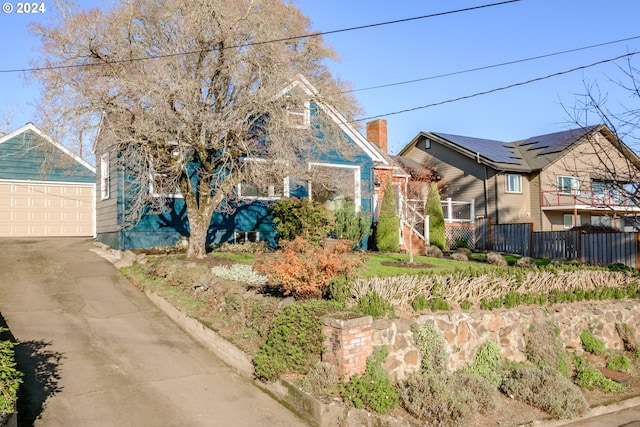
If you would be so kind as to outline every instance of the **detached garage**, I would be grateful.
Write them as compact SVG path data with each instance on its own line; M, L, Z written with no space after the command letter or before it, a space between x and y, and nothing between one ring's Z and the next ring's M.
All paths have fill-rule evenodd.
M0 137L0 237L95 237L95 168L43 133L32 124L28 123L20 129Z

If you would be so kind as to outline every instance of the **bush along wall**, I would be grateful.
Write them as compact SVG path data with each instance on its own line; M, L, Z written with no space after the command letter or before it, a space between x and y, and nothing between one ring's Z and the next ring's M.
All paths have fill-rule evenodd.
M16 411L17 395L19 386L22 382L22 378L23 374L17 370L15 359L14 342L7 340L0 340L0 426L4 425L6 418L11 414ZM0 334L5 330L0 327Z

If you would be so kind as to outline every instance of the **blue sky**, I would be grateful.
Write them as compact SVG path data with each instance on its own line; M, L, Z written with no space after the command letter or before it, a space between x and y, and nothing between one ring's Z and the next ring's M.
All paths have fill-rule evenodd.
M616 65L625 66L625 60L604 64L514 88L428 108L420 107L535 79L640 50L640 38L627 41L531 61L375 90L359 90L381 85L426 78L640 36L636 18L640 15L640 2L633 0L523 0L514 3L366 29L327 35L324 40L337 51L342 61L328 63L334 74L352 84L364 114L361 118L373 117L410 109L415 111L385 116L388 121L389 147L393 155L422 130L510 141L567 129L570 119L564 108L572 108L585 83L597 83L608 96L609 105L615 109L620 104L631 106L634 100L609 80L624 78ZM494 3L498 0L450 0L446 1L393 0L292 0L311 20L315 31L329 31L456 10ZM44 19L52 9L41 15L20 15L13 13L0 15L0 38L3 48L0 70L27 68L40 40L28 34L27 23L35 19ZM14 112L8 130L14 129L29 121L38 125L33 106L38 96L37 82L26 86L20 73L0 73L0 128L4 128L4 118ZM634 140L625 142L635 147ZM640 58L632 61L640 66ZM45 2L47 9L55 6Z

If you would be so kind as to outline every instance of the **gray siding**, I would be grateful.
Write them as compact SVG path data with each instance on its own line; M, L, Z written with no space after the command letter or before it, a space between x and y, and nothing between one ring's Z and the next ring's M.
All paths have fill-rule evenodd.
M119 196L117 183L118 184L116 163L113 159L113 154L110 154L109 163L110 172L109 173L109 198L102 199L101 177L102 175L101 153L96 159L96 232L99 236L108 233L118 231L118 200Z
M483 216L496 217L496 205L495 200L497 183L494 170L434 141L431 142L430 147L426 147L423 137L416 145L408 150L404 155L419 163L429 167L434 167L442 178L443 190L443 198L449 197L457 201L467 201L474 200L476 215ZM485 176L486 178L486 187L489 201L485 202Z

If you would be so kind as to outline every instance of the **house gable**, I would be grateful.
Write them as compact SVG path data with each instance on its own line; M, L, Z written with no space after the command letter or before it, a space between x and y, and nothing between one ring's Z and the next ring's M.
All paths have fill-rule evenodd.
M33 123L29 123L24 126L10 133L0 137L0 179L39 181L74 182L95 183L95 168L43 133Z
M120 249L174 245L182 236L189 236L189 231L184 200L179 198L173 199L164 211L159 213L146 213L136 225L124 224L121 219L122 213L127 210L129 195L125 194L121 183L127 171L112 170L114 162L109 162L109 198L97 200L98 232L98 240ZM302 91L309 99L307 106L311 114L323 114L339 126L351 150L347 148L348 153L335 151L323 154L310 152L305 160L309 168L329 168L347 173L353 177L354 191L357 210L372 211L373 175L373 165L389 165L389 159L373 144L363 137L355 127L341 113L331 106L318 100L319 96L314 87L303 77L299 78L281 92L281 96L297 91ZM212 218L207 240L207 244L216 244L236 239L238 233L259 233L260 239L275 244L275 229L268 208L276 197L256 197L243 199L229 209L215 212ZM104 155L108 145L106 127L108 123L108 117L104 116L101 124L105 126L99 133L94 148L100 166L100 158ZM291 196L307 196L311 187L304 183L293 188L295 177L291 177ZM109 153L111 159L117 153ZM333 176L344 176L343 172ZM102 193L99 186L98 194Z

